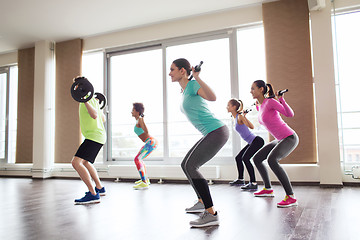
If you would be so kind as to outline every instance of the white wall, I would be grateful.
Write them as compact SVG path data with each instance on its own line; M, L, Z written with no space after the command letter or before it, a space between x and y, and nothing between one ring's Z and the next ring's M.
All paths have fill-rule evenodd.
M152 41L177 37L213 31L229 28L237 26L251 24L262 21L262 10L261 6L254 6L256 7L245 8L219 13L200 16L179 20L162 23L128 30L124 31L111 33L99 36L95 36L84 39L84 51L90 51L100 49L123 46Z
M336 9L340 10L349 9L360 7L360 1L358 0L334 0L334 4Z
M0 54L0 67L5 66L16 64L17 64L17 52L10 52L12 53Z

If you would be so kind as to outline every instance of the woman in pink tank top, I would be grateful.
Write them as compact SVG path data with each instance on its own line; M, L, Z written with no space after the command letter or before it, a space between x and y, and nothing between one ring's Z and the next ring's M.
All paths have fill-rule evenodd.
M273 190L272 190L269 176L266 167L263 162L267 160L271 169L277 177L284 188L286 195L284 199L276 205L279 207L289 207L298 205L297 199L296 199L289 179L285 171L279 163L280 160L286 157L297 147L299 140L295 131L288 126L281 117L280 113L286 117L294 117L294 112L286 102L283 96L275 95L271 84L267 84L261 80L257 80L252 84L251 93L254 99L257 99L258 120L269 132L275 139L266 145L254 155L253 160L264 182L265 186L263 190L254 193L255 196L260 197L273 197Z

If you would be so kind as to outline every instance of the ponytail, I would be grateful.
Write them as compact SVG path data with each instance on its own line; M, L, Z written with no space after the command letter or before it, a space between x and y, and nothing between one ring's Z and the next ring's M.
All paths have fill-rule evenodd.
M193 76L194 75L190 75L190 77L188 79L189 81L192 80ZM191 73L191 70L190 71Z
M274 98L275 96L272 85L268 83L266 85L268 90L267 93L268 94L267 98Z
M239 99L237 99L237 101L239 104L239 106L237 110L237 113L240 113L243 109L243 102Z

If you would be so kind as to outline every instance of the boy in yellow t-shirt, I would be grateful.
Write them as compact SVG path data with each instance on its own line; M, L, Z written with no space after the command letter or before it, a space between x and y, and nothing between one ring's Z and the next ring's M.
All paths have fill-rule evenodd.
M93 165L93 164L98 153L106 141L106 132L104 127L105 117L99 105L99 102L93 97L88 101L79 105L79 115L81 131L85 139L83 143L81 144L72 160L72 165L88 188L88 191L83 198L75 199L75 204L100 203L100 195L103 196L106 194L105 189L102 185L96 170ZM74 82L79 79L83 78L85 77L79 77L74 79ZM94 188L91 179L93 179L96 185Z

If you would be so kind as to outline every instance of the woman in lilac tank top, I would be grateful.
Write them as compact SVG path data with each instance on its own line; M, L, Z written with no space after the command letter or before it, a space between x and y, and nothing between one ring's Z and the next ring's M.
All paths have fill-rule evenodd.
M267 160L270 167L282 185L286 193L285 199L277 204L278 207L284 207L297 206L298 203L293 192L292 186L286 173L279 163L280 160L286 157L297 147L299 140L297 135L294 130L289 127L283 120L280 115L280 113L286 117L294 117L294 112L285 101L284 96L279 96L276 92L276 98L271 84L267 84L261 80L257 80L252 84L251 93L254 99L257 99L257 110L259 111L258 118L260 123L265 126L269 132L275 139L266 145L254 155L253 160L264 182L265 186L263 190L254 193L255 196L260 197L274 197L269 177L266 167L263 162Z
M240 185L242 190L257 190L257 187L255 175L254 168L250 160L257 151L264 145L264 141L261 137L257 136L250 132L249 128L253 129L254 127L252 123L245 117L247 113L242 111L243 109L243 104L241 100L235 99L231 99L228 103L227 108L228 112L230 112L235 120L235 129L240 135L247 143L247 144L239 153L235 158L237 166L238 173L238 177L239 178L229 183L233 186ZM249 183L245 185L244 174L244 163L249 174L250 179Z

